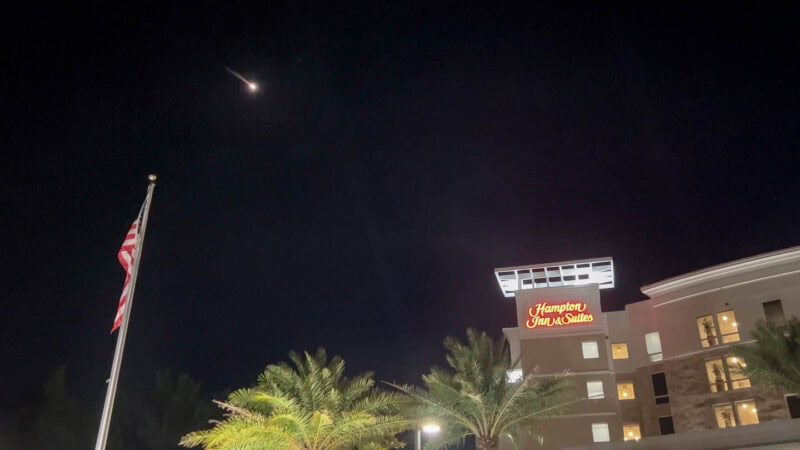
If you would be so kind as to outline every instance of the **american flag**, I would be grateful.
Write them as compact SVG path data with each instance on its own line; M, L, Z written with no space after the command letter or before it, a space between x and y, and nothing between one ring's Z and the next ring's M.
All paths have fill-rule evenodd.
M134 264L135 252L139 235L141 212L131 226L118 253L118 260L126 272L126 276L122 292L119 301L115 319L111 330L112 334L122 323L131 289L131 277Z

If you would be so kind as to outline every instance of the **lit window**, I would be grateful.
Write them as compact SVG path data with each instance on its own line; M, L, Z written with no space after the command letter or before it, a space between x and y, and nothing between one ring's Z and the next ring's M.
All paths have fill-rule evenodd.
M743 371L746 366L743 358L732 356L728 356L724 359L715 359L706 361L705 365L711 392L719 392L726 391L730 389L738 389L747 388L751 386L750 382Z
M730 356L725 358L732 389L739 389L751 387L751 384L744 372L747 365L742 357Z
M652 332L645 334L645 340L647 351L650 361L661 361L663 357L659 332Z
M634 440L638 441L641 437L640 428L638 424L627 424L623 426L623 433L625 441Z
M737 426L733 412L733 407L729 404L724 405L720 405L714 406L714 412L717 422L719 428L724 428Z
M582 343L583 359L594 359L599 358L599 352L598 343L595 341L584 341Z
M593 423L592 426L593 442L610 442L610 436L609 432L608 423Z
M587 395L589 399L604 399L604 394L603 385L602 381L597 380L593 381L587 381L586 385L587 387Z
M721 359L713 359L715 360L710 360L705 363L707 375L710 386L711 392L718 392L727 391L728 389L726 372Z
M739 420L739 424L743 425L758 424L759 422L756 405L754 401L751 400L747 401L741 401L735 403L736 407L736 411Z
M634 386L632 382L621 382L617 384L618 398L620 400L631 400L635 398Z
M736 401L733 405L729 404L714 405L714 411L717 421L718 427L722 428L733 427L739 425L745 425L758 424L759 420L756 405L753 400Z
M507 373L508 381L511 383L515 383L523 379L523 373L522 369L514 369L507 371Z
M702 347L708 347L718 345L718 334L715 327L712 315L708 315L697 318L697 325Z
M717 313L717 318L721 334L722 342L725 343L736 342L740 341L738 326L733 310Z
M628 349L626 343L616 343L611 345L612 353L612 359L628 359Z

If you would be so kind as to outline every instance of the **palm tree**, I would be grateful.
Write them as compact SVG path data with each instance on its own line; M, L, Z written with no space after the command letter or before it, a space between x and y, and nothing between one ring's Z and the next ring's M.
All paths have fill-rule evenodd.
M752 334L756 342L752 344L744 344L734 347L734 354L745 361L746 365L739 368L743 373L757 383L773 387L788 393L795 393L800 392L800 320L792 318L783 325L778 325L760 321L756 323L756 327Z
M522 431L533 432L537 419L559 414L568 405L577 401L573 396L570 381L562 376L554 377L537 377L535 372L528 372L521 379L512 381L509 377L509 371L517 365L511 361L509 349L505 340L494 340L484 332L468 329L466 333L467 340L465 344L455 337L445 338L444 346L448 352L447 359L450 369L433 368L429 374L423 376L424 389L412 386L391 385L412 397L417 406L413 414L417 418L439 422L442 432L427 444L425 448L442 448L452 444L462 443L467 436L474 436L477 449L497 449L501 436L509 436L516 444L517 432Z
M187 447L201 446L206 449L289 450L338 450L398 448L403 445L394 438L396 434L409 428L409 422L397 413L404 399L402 395L378 390L374 385L373 375L369 372L350 378L344 377L345 362L337 356L328 361L324 349L320 349L313 355L307 352L302 355L292 352L289 357L294 366L284 363L269 365L259 377L255 387L237 390L231 394L226 402L215 402L227 413L224 420L216 422L213 428L188 434L181 439L180 445Z

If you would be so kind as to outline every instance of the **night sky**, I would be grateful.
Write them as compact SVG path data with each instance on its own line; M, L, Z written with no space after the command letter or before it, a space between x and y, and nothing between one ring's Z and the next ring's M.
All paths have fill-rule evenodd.
M515 325L513 301L503 298L492 273L495 267L606 256L615 258L617 287L601 294L608 311L642 299L641 285L718 263L800 244L800 182L797 151L800 147L798 9L734 4L611 9L606 5L553 8L470 6L457 2L424 8L290 2L242 7L170 7L164 3L102 9L34 9L5 15L0 110L3 230L0 236L3 310L0 331L0 409L13 409L64 363L74 391L97 402L103 397L116 336L109 334L124 276L115 255L143 200L148 172L158 174L123 371L148 377L159 367L189 372L211 392L250 384L266 364L286 359L287 351L323 347L344 357L352 371L375 370L379 379L415 382L433 364L443 364L442 338L473 326L499 336L501 328ZM261 92L251 96L225 65L262 84Z

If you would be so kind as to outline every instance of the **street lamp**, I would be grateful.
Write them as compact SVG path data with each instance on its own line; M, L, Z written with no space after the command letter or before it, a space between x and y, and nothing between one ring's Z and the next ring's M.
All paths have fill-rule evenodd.
M421 427L417 428L416 433L415 446L415 450L422 450L422 433L431 434L435 434L439 432L441 428L439 424L432 422L426 422L421 425Z

